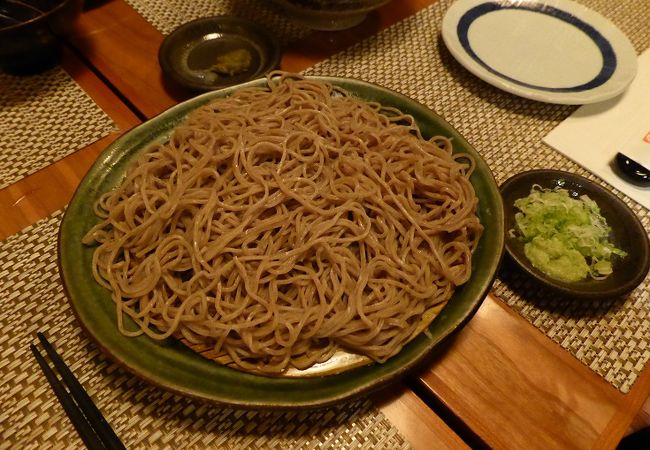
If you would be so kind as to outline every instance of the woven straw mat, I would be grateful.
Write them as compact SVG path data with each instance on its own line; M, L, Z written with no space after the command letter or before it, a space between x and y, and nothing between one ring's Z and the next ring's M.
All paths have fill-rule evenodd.
M100 139L116 129L113 122L63 69L56 67L41 74L29 76L16 76L0 73L0 189Z
M415 15L309 69L305 73L359 78L391 88L423 103L443 117L473 144L489 165L499 184L518 172L538 168L554 168L578 173L602 184L603 182L559 153L542 143L542 138L575 110L572 106L554 105L527 100L498 90L470 74L448 52L440 36L441 22L451 0L441 0ZM536 327L622 392L628 391L650 357L650 283L648 279L626 299L604 301L574 302L536 286L524 274L505 262L494 287L495 294ZM624 0L613 2L606 0L588 1L581 1L610 19L628 36L639 54L650 44L650 1ZM638 215L646 229L650 231L650 212L614 190Z
M36 343L35 333L42 330L57 348L127 447L135 449L171 449L192 448L247 449L409 449L409 445L387 418L367 400L359 400L326 409L301 412L244 411L219 407L175 395L152 386L122 370L88 340L78 325L64 293L57 269L56 242L62 211L51 216L0 243L0 325L4 331L0 338L0 449L82 448L82 443L52 392L29 349L29 343Z
M230 15L249 19L259 23L266 27L284 44L300 37L309 32L307 28L292 22L282 15L282 11L269 0L197 0L193 1L179 0L170 0L163 2L156 0L124 0L159 31L166 35L170 33L177 27L187 22L198 18L219 15Z

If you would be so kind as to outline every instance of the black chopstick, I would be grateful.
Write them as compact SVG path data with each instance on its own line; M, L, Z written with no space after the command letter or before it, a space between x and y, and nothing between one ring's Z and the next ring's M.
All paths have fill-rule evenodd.
M39 332L37 336L50 359L59 373L63 381L69 390L69 393L49 365L36 346L31 343L30 347L54 392L84 443L90 449L106 449L125 450L124 446L76 378L43 334Z

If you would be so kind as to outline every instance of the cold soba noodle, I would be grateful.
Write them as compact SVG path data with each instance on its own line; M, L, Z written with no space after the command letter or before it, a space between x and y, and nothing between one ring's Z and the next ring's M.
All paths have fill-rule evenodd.
M193 111L173 133L169 142L152 148L142 155L118 188L102 196L95 210L103 220L86 235L85 243L97 242L93 263L96 280L111 290L121 332L129 336L144 334L156 339L173 336L226 353L240 369L279 374L289 367L304 368L327 359L340 347L384 363L412 338L426 310L449 299L457 286L469 280L471 254L483 230L475 213L477 199L468 178L474 163L466 156L451 156L451 142L443 136L424 141L410 115L355 99L342 90L322 82L276 73L264 88L245 88ZM131 317L140 327L136 330L128 329L123 315Z

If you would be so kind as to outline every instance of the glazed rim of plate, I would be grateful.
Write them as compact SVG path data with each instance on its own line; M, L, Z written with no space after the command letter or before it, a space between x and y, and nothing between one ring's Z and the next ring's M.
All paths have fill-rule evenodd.
M585 104L604 100L622 93L637 74L637 55L628 38L609 20L596 12L570 0L559 0L552 3L537 1L520 2L513 0L500 1L480 0L459 0L450 7L443 19L442 36L447 48L458 62L477 77L512 94L539 101L563 104ZM523 20L530 21L527 27L501 26ZM564 34L560 42L553 42L553 36ZM536 29L548 29L543 33L535 33ZM537 63L549 64L546 70ZM583 58L578 65L573 58ZM477 33L482 33L482 39L478 39ZM523 59L528 64L520 64Z
M104 192L120 183L126 169L151 143L165 141L174 127L190 112L214 98L228 95L238 88L264 85L266 80L260 79L217 91L211 91L179 104L126 133L111 144L96 161L80 184L64 215L59 234L59 268L63 284L74 312L87 335L114 360L131 372L164 389L203 400L245 408L308 408L327 405L351 398L393 382L433 355L440 344L458 330L473 316L490 289L504 251L504 217L503 204L494 177L483 159L462 136L441 118L421 104L391 90L358 80L332 77L306 77L332 83L345 89L360 99L397 107L415 118L425 136L444 134L452 138L457 151L469 153L475 158L476 167L470 179L479 197L478 216L486 228L472 258L472 276L468 282L457 288L452 298L427 329L408 344L396 355L383 364L372 364L329 376L306 378L267 377L249 374L222 366L202 357L173 338L160 342L144 336L129 338L122 335L116 327L115 308L108 291L95 282L91 270L93 248L81 245L81 239L97 219L89 206Z

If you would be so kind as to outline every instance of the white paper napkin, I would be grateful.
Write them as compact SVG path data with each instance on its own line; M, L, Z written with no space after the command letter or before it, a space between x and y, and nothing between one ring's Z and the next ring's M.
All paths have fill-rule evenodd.
M639 144L644 136L648 137L650 132L650 48L639 56L637 75L625 93L611 100L582 106L546 136L544 142L567 156L645 207L650 209L650 188L645 188L629 183L616 174L614 170L616 152L628 153L624 148Z

